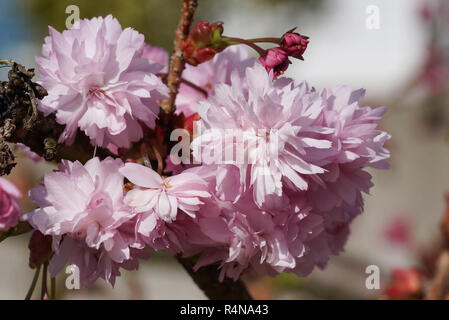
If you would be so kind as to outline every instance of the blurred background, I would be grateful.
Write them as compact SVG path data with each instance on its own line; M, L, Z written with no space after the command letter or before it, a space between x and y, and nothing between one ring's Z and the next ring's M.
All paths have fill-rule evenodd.
M311 38L304 62L296 60L286 75L300 81L305 80L318 89L344 84L368 89L364 104L374 107L385 105L390 108L381 127L393 135L387 146L392 151L391 170L373 172L375 186L369 196L365 196L366 210L352 225L352 232L344 253L332 258L326 271L316 270L307 279L284 274L274 278L245 278L254 298L279 299L367 299L378 298L389 281L393 268L420 265L423 257L430 254L437 246L445 203L445 195L449 189L449 0L257 0L237 1L200 0L196 20L225 21L225 35L246 38L265 36L278 36L297 25L299 32ZM39 55L48 24L61 31L65 28L67 5L78 5L81 19L112 13L124 27L130 26L145 34L147 42L171 50L173 31L179 19L181 0L96 0L1 0L0 5L0 59L13 59L29 67L36 67L34 56ZM100 280L87 289L75 291L64 289L65 273L58 276L58 299L98 298L105 299L206 299L175 259L163 254L154 254L148 261L142 262L139 272L123 272L114 289ZM23 299L34 273L28 266L28 235L7 240L0 245L0 299ZM54 168L46 163L35 164L24 156L9 178L24 192L38 183L45 173ZM365 285L367 265L378 265L381 272L381 290L368 290ZM22 203L25 213L34 207L25 198ZM0 70L1 79L6 79L6 69ZM371 19L378 14L378 21Z

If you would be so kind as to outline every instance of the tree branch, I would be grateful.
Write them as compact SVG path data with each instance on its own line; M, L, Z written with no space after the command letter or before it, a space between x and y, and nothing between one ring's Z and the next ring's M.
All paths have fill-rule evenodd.
M240 279L236 281L226 278L222 282L218 282L219 272L216 265L213 265L202 267L197 271L193 271L195 263L192 259L177 257L177 259L189 274L198 286L205 294L209 299L216 300L253 300L242 280Z
M16 226L4 232L0 232L0 242L1 242L9 237L13 236L17 236L28 232L32 230L33 229L29 223L27 222L19 222Z
M167 114L172 114L175 110L175 101L181 80L181 75L185 67L185 61L183 57L183 44L189 33L190 26L193 22L193 18L198 2L197 0L184 0L182 8L181 18L175 32L174 47L172 55L171 55L169 72L167 79L167 85L170 91L169 98L162 101L160 107Z

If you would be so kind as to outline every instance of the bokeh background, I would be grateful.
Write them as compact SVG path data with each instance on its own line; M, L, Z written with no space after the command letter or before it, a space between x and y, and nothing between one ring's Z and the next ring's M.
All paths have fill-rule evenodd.
M375 186L369 196L365 196L366 210L352 225L352 232L344 253L331 259L326 270L315 270L307 279L284 274L274 278L244 278L255 298L286 299L371 299L379 297L388 282L392 268L419 265L423 256L435 249L440 233L440 223L445 207L445 195L449 189L449 0L284 0L200 0L196 20L225 21L225 35L243 37L277 36L297 25L300 33L310 36L310 44L303 61L295 61L286 74L300 81L305 80L318 89L344 84L368 89L364 104L374 106L386 105L390 108L381 126L394 136L387 144L392 153L391 170L373 173ZM171 50L173 31L179 18L180 0L79 0L1 0L0 5L0 59L12 58L28 67L36 67L34 56L39 55L48 24L63 31L67 15L64 11L68 5L79 5L81 18L112 14L126 27L130 26L145 34L147 42ZM87 289L71 291L64 288L65 274L58 275L58 299L98 298L103 299L202 299L206 298L172 257L155 253L148 261L142 262L139 272L123 272L114 289L100 280ZM0 246L0 299L23 299L34 273L28 266L27 235L6 240ZM9 177L23 192L39 183L45 173L53 169L52 165L42 163L36 164L24 156ZM365 285L365 267L375 264L381 270L381 290L368 290ZM371 29L366 26L370 5L379 8L379 29ZM33 206L26 197L22 202L25 211L31 210ZM0 69L2 79L6 78L6 69Z

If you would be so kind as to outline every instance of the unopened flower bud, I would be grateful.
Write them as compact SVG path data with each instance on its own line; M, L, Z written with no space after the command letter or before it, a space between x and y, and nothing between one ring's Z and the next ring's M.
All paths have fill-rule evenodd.
M308 38L297 33L291 32L287 32L282 36L280 46L288 55L302 60L303 58L302 56L307 48L308 42L309 44Z
M267 50L265 54L258 59L269 73L273 69L275 79L285 71L288 67L290 63L287 52L277 46L276 48L272 48Z
M30 268L34 269L35 268L50 258L52 254L52 247L51 249L52 240L51 236L46 235L42 234L39 230L34 230L31 236L28 247L30 250L29 260L29 264Z
M215 54L225 49L230 43L226 39L222 37L223 30L222 26L223 22L216 22L211 24L207 21L199 21L192 29L184 43L183 50L184 48L184 57L187 62L192 65L197 65L213 58Z

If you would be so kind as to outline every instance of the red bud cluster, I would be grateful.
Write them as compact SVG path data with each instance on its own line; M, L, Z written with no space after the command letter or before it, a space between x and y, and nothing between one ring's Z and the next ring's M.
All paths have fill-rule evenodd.
M190 64L195 66L211 59L215 56L215 54L225 49L230 44L222 38L223 28L223 22L216 22L211 24L207 21L199 21L192 29L184 43L184 59Z

